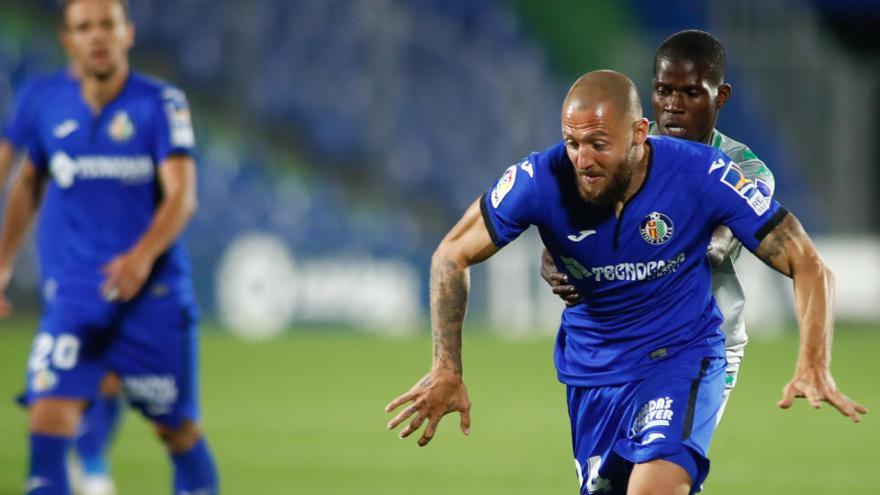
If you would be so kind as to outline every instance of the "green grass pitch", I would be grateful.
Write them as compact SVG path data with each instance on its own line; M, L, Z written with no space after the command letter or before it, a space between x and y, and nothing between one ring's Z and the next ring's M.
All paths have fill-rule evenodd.
M307 331L266 343L244 343L217 331L205 331L202 341L202 390L204 422L221 471L223 490L225 494L381 495L412 494L575 494L576 484L563 391L552 370L550 339L507 343L489 334L465 329L465 376L473 403L471 436L465 439L458 430L458 417L446 418L432 444L420 450L412 439L402 441L384 427L390 417L382 408L392 398L409 388L429 367L429 337L388 340L342 332ZM777 410L775 403L793 368L798 343L794 334L777 341L755 341L749 345L739 383L712 445L712 470L704 492L709 495L740 494L880 494L880 443L879 328L838 328L835 341L833 371L842 390L876 410L856 426L827 406L816 412L800 401L792 411ZM26 465L26 416L10 399L20 386L32 324L3 322L0 327L0 398L0 438L0 494L20 494ZM152 495L170 492L170 466L149 428L136 412L127 415L112 452L112 467L122 495Z

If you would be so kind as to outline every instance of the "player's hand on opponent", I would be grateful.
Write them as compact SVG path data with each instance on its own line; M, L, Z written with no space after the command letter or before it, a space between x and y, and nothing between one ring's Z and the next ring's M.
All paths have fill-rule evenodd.
M106 301L126 302L135 297L140 291L149 276L154 261L134 250L116 257L102 268L106 278L101 288L101 292Z
M861 419L860 414L865 414L869 412L868 408L852 400L841 392L837 387L829 369L824 366L798 366L793 379L784 387L782 399L777 403L780 408L787 409L791 406L795 398L806 398L813 408L819 409L822 401L828 402L842 414L850 418L854 422L858 423Z
M385 411L390 413L402 405L411 403L388 423L388 429L393 429L412 416L417 415L400 433L400 439L406 438L418 429L427 420L428 424L418 442L419 447L423 447L429 443L435 434L439 423L443 416L456 411L460 413L460 428L464 435L470 435L470 415L471 403L468 397L467 389L460 376L453 373L432 371L416 384L406 393L393 400L385 407Z
M541 267L540 272L541 276L551 287L552 292L561 298L569 308L581 302L581 297L574 286L569 284L567 275L558 272L554 261L548 250L544 249L541 260Z

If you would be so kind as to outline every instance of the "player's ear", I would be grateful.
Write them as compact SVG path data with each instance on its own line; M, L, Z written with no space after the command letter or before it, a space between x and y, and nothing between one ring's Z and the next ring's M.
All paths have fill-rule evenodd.
M728 83L724 83L719 86L718 91L716 97L716 107L718 111L725 105L729 98L732 92L732 86Z
M633 145L639 145L643 144L647 139L648 134L649 122L646 118L642 117L633 123Z
M135 25L131 22L127 20L126 25L127 32L126 39L127 49L131 49L134 45L136 37L136 30Z

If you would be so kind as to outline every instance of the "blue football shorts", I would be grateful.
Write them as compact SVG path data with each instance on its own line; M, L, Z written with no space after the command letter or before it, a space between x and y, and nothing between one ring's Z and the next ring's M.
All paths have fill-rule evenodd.
M723 399L726 359L718 357L675 357L660 365L651 376L641 380L620 385L593 387L567 387L567 396L576 466L582 495L607 494L625 494L633 465L659 459L673 462L686 470L692 479L691 494L699 490L709 471L708 450Z
M198 348L197 313L194 306L173 293L166 292L159 295L145 293L129 303L119 304L106 302L94 290L88 293L58 294L50 310L44 314L33 342L27 368L25 403L29 404L46 397L93 400L98 396L100 383L109 371L116 373L122 381L124 393L131 405L155 422L177 429L185 420L197 420L199 416L197 368Z

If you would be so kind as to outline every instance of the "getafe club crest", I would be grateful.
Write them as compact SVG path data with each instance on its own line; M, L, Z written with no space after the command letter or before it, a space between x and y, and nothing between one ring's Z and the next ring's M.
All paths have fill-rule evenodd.
M674 230L673 223L669 217L659 212L652 212L645 217L640 225L640 231L643 239L648 243L654 245L659 245L664 243L672 237Z
M108 133L112 139L118 142L122 142L127 140L134 134L134 126L128 114L125 111L121 110L115 114L108 127Z

